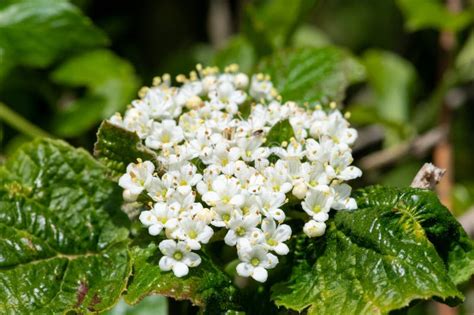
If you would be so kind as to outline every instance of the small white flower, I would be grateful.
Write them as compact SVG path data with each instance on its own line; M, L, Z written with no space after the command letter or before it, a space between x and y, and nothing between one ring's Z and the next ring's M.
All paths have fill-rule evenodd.
M258 239L261 233L261 232L257 227L261 220L260 215L254 214L243 216L236 216L230 220L228 226L229 230L226 235L224 239L225 243L230 246L234 246L238 243L247 242L251 239Z
M266 191L256 197L257 204L260 210L265 217L271 218L279 222L283 222L286 217L284 211L280 208L285 202L286 196L282 193L277 193Z
M177 216L178 216L177 211L171 209L164 203L156 203L152 210L146 211L142 211L140 214L139 219L144 225L148 227L149 234L154 236L160 234L163 228L173 229L177 226L178 222Z
M207 244L209 240L212 236L213 232L212 228L205 223L201 221L194 220L190 218L183 218L179 223L178 229L174 230L172 234L173 237L186 242L187 246L193 250L198 250L201 248L201 244Z
M183 132L180 126L177 126L175 120L165 120L160 123L154 123L150 135L146 138L145 143L147 146L153 149L158 149L167 148L172 146L181 142L184 138Z
M246 98L246 94L240 90L236 90L232 84L228 82L221 82L215 91L209 93L210 102L210 106L214 109L220 110L224 108L230 113L236 113L238 109L238 105L244 102Z
M120 177L119 181L119 185L124 189L124 196L127 195L127 201L134 201L138 196L151 182L153 177L153 173L155 168L152 162L148 161L136 163L130 163L127 167L126 173Z
M326 221L329 218L328 213L334 199L331 189L327 186L320 185L316 187L309 190L305 200L301 203L303 210L315 220L322 222Z
M361 176L362 174L361 170L354 166L348 166L352 163L353 159L351 155L350 151L338 148L331 153L330 162L326 167L326 171L329 177L338 179L343 180L350 180Z
M284 255L288 254L289 250L288 246L284 242L288 240L291 236L292 232L291 227L288 225L284 224L277 226L274 220L266 218L262 222L262 230L264 234L265 240L264 246L270 250L274 251L279 255Z
M240 207L244 203L245 199L243 195L241 194L241 190L236 179L234 178L228 178L223 175L219 175L212 183L212 190L207 192L202 196L202 200L206 202L209 206L224 205L231 205L236 207Z
M268 274L267 269L271 269L275 267L278 262L278 258L274 255L270 253L269 254L263 246L257 245L253 247L242 247L238 249L239 260L243 261L237 265L236 270L239 275L244 277L248 277L250 276L257 281L261 282L265 282L268 278Z
M351 188L350 186L344 183L343 184L335 185L331 187L333 188L335 193L333 202L332 207L333 208L337 210L353 210L357 208L357 206L356 201L352 198L350 198Z
M190 251L190 249L185 242L176 242L172 240L163 240L159 245L160 250L164 256L160 258L159 265L161 270L166 271L172 270L176 277L181 277L186 276L189 272L189 267L196 267L201 263L201 259L199 255Z

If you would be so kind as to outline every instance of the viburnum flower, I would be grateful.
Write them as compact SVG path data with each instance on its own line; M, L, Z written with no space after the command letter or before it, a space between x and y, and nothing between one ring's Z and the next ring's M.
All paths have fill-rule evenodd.
M316 105L312 108L292 101L283 102L269 76L264 74L249 75L239 72L237 65L230 65L221 73L217 67L198 67L187 76L178 74L175 87L169 75L154 78L153 87L145 88L140 92L140 99L134 101L123 115L117 114L110 118L111 123L137 134L142 145L156 154L156 160L131 162L119 180L127 206L138 208L140 221L150 235L165 239L158 244L162 255L159 264L162 271L172 270L178 278L188 274L190 268L200 265L203 246L214 241L220 241L229 246L235 246L239 262L236 269L238 275L264 282L268 279L268 270L274 268L279 261L277 255L286 255L291 251L288 242L300 229L310 238L324 235L331 210L352 210L358 207L351 195L351 187L345 182L361 176L361 171L352 164L351 146L358 135L333 102L326 106ZM280 123L286 124L291 131L286 139L270 136L282 128ZM304 217L304 225L297 222Z
M174 274L178 277L182 277L188 274L189 270L189 267L196 267L201 263L201 259L199 255L190 251L190 249L185 242L176 242L172 240L163 240L159 245L160 250L164 256L160 258L159 265L162 271L167 271L172 270Z
M239 258L242 262L238 264L236 270L239 275L245 277L251 277L260 282L264 282L268 279L268 274L267 269L271 269L275 267L278 262L278 258L274 255L270 253L261 245L257 245L253 247L244 247L238 251L239 255Z

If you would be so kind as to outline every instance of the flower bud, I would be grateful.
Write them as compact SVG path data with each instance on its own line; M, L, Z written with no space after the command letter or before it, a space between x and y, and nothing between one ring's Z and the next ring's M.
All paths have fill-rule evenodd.
M238 88L245 88L247 87L249 83L249 79L247 75L243 73L240 73L236 75L234 79L235 86Z
M322 236L325 232L326 228L326 224L322 222L319 222L314 220L310 220L304 225L303 230L305 234L309 237L317 237Z
M136 200L138 196L138 195L133 194L130 192L131 191L127 189L123 191L123 199L127 202L131 202L136 201Z
M303 199L306 195L307 191L307 187L305 183L301 182L300 182L293 187L292 193L295 197L299 199Z

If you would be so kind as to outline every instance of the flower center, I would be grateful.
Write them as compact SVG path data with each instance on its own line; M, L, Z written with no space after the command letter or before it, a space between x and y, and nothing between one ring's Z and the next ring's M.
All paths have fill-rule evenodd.
M313 212L318 213L321 211L321 206L319 205L315 205L313 208Z
M192 230L188 232L188 234L189 238L194 239L198 236L197 235L196 231Z
M260 264L260 260L258 258L254 257L255 258L252 258L250 262L252 266L256 267L257 266Z
M246 232L245 228L241 227L239 227L235 230L237 235L241 237L245 235L246 233Z
M268 239L267 242L267 244L271 245L269 246L274 246L278 245L278 242L276 240L272 239Z
M180 261L183 257L183 253L178 251L173 254L173 258L178 261Z

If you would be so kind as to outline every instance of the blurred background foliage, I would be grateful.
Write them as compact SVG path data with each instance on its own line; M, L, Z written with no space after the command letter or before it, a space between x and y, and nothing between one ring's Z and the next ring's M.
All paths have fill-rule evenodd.
M448 169L448 174L439 187L441 198L469 229L469 213L474 207L474 0L311 0L208 1L108 0L0 0L0 161L5 159L18 145L37 136L64 138L74 145L92 149L98 124L117 111L123 111L143 84L149 84L154 76L164 73L188 73L197 63L222 66L237 62L243 71L256 72L269 63L268 56L275 55L272 76L281 82L289 74L278 70L280 64L290 64L295 68L311 65L315 71L291 78L296 81L294 90L280 91L289 99L296 95L306 101L319 100L323 103L336 100L344 110L351 112L351 122L358 128L360 136L354 150L355 161L364 171L363 179L353 185L360 186L376 183L398 186L408 186L423 162L430 161ZM110 314L145 314L146 307L131 309L120 303ZM285 52L310 47L304 59L290 59ZM147 301L166 314L168 305L165 299L156 298ZM470 299L457 312L474 314L474 302ZM297 95L299 83L315 87L308 95ZM411 312L422 314L432 310L422 304ZM340 94L325 94L325 87L340 88ZM328 69L328 58L334 59ZM185 304L171 307L188 308Z

